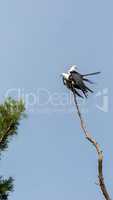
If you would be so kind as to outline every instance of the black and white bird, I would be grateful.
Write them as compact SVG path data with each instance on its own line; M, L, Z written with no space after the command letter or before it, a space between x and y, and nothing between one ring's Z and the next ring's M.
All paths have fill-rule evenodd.
M96 75L100 73L101 72L96 72L87 74L83 74L83 75L76 71L77 67L78 66L75 65L71 66L67 73L62 73L63 79L64 86L65 84L69 90L70 89L72 92L76 93L76 95L82 98L84 97L77 91L82 91L82 92L87 99L88 95L88 92L94 93L93 92L90 88L86 86L85 82L92 83L90 84L94 83L88 79L87 80L87 76L94 75Z
M74 82L70 80L70 74L68 73L62 73L63 81L64 85L69 89L76 95L82 98L84 97L80 94L79 93L76 88L76 86Z

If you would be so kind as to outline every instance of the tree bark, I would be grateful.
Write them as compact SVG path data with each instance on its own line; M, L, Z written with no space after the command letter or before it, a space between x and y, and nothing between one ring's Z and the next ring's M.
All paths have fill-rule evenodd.
M80 120L81 127L84 133L86 139L95 147L98 157L98 174L99 186L105 199L106 200L111 200L110 196L108 192L104 181L103 170L103 153L101 149L100 148L99 144L97 142L88 131L87 132L86 126L83 119L79 106L77 101L76 94L73 93L74 97L74 101L76 106L78 115Z

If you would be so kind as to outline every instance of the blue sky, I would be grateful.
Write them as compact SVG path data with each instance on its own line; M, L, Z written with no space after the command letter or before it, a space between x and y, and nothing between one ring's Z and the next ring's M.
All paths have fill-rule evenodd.
M62 72L66 71L69 64L77 64L80 71L84 73L101 70L102 74L94 78L95 85L91 87L95 90L95 95L90 95L88 101L84 103L80 101L81 106L85 109L84 114L89 129L101 145L104 152L104 169L105 179L112 196L113 180L113 158L112 154L113 150L112 119L113 114L112 103L112 89L113 59L112 55L113 49L113 31L112 20L113 16L112 11L113 3L111 0L107 1L103 0L97 1L85 0L87 1L79 0L59 0L55 1L49 0L22 0L18 1L10 0L0 1L0 64L1 68L0 89L0 100L3 101L9 89L20 90L26 99L30 98L28 109L28 119L21 122L19 129L19 134L11 142L8 151L4 154L0 163L1 173L7 176L13 176L15 179L15 191L11 194L10 199L16 200L25 199L53 200L96 199L102 199L99 189L95 182L97 182L97 158L94 150L91 146L84 138L80 130L78 118L76 114L74 105L71 104L59 105L59 99L53 99L55 94L62 99L62 95L69 95L69 91L64 87L59 76ZM103 105L103 98L107 96L108 106L107 112L100 110L97 105ZM39 106L38 100L40 90L40 100L45 105ZM100 91L102 95L99 97L95 96ZM107 87L107 95L102 93ZM51 98L47 104L48 94ZM34 105L31 104L34 100ZM18 94L14 93L12 95Z

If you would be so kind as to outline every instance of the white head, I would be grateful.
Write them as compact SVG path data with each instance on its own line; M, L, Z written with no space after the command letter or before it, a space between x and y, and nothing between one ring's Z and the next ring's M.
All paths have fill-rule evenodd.
M69 74L65 73L60 74L62 75L64 79L68 80L69 78Z
M68 71L68 73L73 72L71 71L76 71L77 67L77 65L72 65Z

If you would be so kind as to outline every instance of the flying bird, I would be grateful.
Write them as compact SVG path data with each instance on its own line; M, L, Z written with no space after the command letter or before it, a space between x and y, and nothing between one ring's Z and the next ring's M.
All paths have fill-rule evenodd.
M80 94L79 94L78 90L81 91L82 91L82 92L87 99L88 96L88 92L94 93L93 92L90 88L86 86L85 82L92 83L90 84L94 83L88 79L87 80L87 76L100 74L100 72L96 72L87 74L83 74L83 75L76 71L77 67L78 66L74 65L72 66L71 66L67 73L63 73L62 75L63 77L63 81L64 85L66 85L68 89L69 89L73 92L77 94L76 95L82 98L84 97Z

